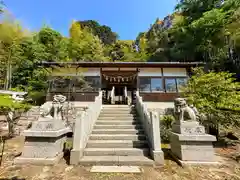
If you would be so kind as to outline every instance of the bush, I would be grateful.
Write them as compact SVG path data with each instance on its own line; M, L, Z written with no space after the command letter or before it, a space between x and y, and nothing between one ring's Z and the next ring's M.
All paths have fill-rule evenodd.
M40 91L33 91L29 93L28 97L32 102L34 105L41 105L45 102L46 98L46 92Z
M170 115L165 115L161 117L160 120L160 131L161 141L165 143L169 142L169 136L172 126L172 124L175 120L174 116Z
M6 95L0 95L0 112L4 114L6 117L8 125L9 131L8 135L11 137L14 133L14 126L18 120L21 115L21 113L28 111L31 107L32 106L23 101L24 102L19 102L14 100L10 97Z

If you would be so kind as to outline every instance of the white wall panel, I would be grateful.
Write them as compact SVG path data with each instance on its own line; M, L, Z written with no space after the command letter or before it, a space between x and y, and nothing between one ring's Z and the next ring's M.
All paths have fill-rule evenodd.
M100 68L78 68L80 69L72 68L60 68L62 69L57 69L52 72L52 76L77 76L81 75L86 76L100 76Z
M166 76L187 76L187 73L186 68L163 68L163 75Z
M142 76L140 77L146 76L150 76L154 77L158 76L162 76L162 73L161 68L141 68L140 67L138 76Z
M83 72L82 75L85 76L100 76L100 68L89 68L89 69Z

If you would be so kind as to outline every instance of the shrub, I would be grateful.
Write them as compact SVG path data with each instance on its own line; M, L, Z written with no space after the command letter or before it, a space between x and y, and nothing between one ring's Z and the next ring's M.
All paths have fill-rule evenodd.
M46 92L40 91L33 91L29 93L28 98L30 98L34 105L41 105L45 102L46 98Z
M21 116L21 113L28 111L31 107L29 104L24 101L22 102L15 101L11 98L8 96L4 95L0 95L0 112L4 114L6 117L8 123L9 133L9 134L7 135L12 136L14 132L14 124L15 126L17 119L18 121L19 116Z
M161 141L164 142L169 142L169 134L171 130L172 126L172 122L173 123L175 119L174 116L170 115L165 115L161 117L160 118L160 131Z

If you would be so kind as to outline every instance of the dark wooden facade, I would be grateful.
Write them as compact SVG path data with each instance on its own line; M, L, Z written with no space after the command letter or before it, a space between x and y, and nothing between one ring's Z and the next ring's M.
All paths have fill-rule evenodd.
M67 97L67 100L72 101L77 101L88 102L95 101L95 97L98 96L99 93L97 92L80 92L72 93L64 92L66 93L62 92L48 92L46 99L46 101L52 101L54 95L59 93L60 94L61 94Z
M140 92L140 96L142 96L143 100L143 101L156 102L171 102L176 98L180 96L180 94L178 93L146 93Z

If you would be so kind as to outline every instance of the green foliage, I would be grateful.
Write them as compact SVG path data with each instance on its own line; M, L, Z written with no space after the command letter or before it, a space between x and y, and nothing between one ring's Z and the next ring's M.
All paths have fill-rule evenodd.
M28 104L24 102L17 102L15 101L10 97L6 95L0 95L0 111L4 113L9 113L7 112L12 111L25 112L31 108L32 107Z
M13 68L16 64L18 60L20 57L20 53L21 49L19 45L21 41L26 35L26 33L22 28L19 23L14 20L10 18L7 15L3 17L3 18L0 22L0 51L0 61L1 65L0 68L1 82L5 89L11 88L12 72L14 70Z
M39 106L45 103L46 97L46 92L44 91L35 91L37 90L29 92L28 98L32 101L34 105L38 105Z
M219 124L225 126L231 125L235 125L240 126L240 90L240 83L233 78L233 74L226 72L215 72L211 71L206 73L200 68L194 69L194 74L188 82L187 86L183 90L183 95L186 97L190 104L192 104L197 107L200 112L203 113L209 117L215 117L210 119L215 120L214 124Z
M75 61L83 60L84 61L106 61L107 59L104 55L104 49L103 45L98 37L93 35L89 30L88 28L81 29L81 27L79 23L73 22L71 27L70 30L69 49L69 58Z
M107 26L104 25L102 26L97 22L93 20L87 20L85 21L78 21L78 22L83 30L85 28L87 27L90 30L92 34L96 36L101 40L104 45L109 45L115 43L118 37L118 35L114 32L112 32L111 28Z
M64 61L65 58L67 58L67 47L68 43L66 39L67 38L62 37L62 35L58 32L48 27L43 27L37 34L37 36L35 37L40 46L42 45L44 52L45 59L49 61Z
M139 61L147 61L145 60L149 57L146 51L147 46L146 41L147 40L143 37L144 38L139 38L138 43L137 45L136 42L132 40L117 40L115 44L112 45L107 47L106 54L110 57L112 61L128 61L126 62L132 61L130 62Z
M161 141L164 142L169 142L169 137L172 126L172 122L173 123L175 119L173 115L165 115L161 117L160 120L160 129Z
M229 71L233 73L240 73L240 45L239 30L240 26L239 21L240 0L225 0L223 4L218 0L210 0L206 1L198 0L184 0L179 2L176 8L177 11L164 19L164 21L157 20L146 34L147 42L149 47L147 50L148 53L152 54L151 61L178 61L189 62L198 61L200 59L208 64L210 69L214 69L220 71ZM169 28L164 25L168 23L172 24ZM137 39L138 42L139 37Z
M23 101L24 102L19 102L15 101L10 97L6 95L0 95L0 112L5 115L8 123L9 131L9 136L12 136L14 132L14 124L15 126L17 119L18 121L19 116L21 116L21 113L28 111L31 107L32 106ZM10 114L11 113L13 114Z

